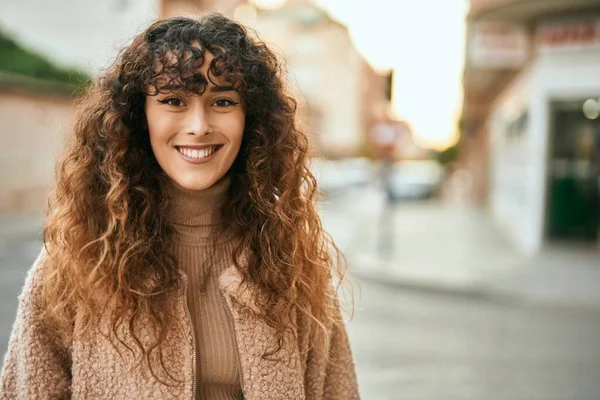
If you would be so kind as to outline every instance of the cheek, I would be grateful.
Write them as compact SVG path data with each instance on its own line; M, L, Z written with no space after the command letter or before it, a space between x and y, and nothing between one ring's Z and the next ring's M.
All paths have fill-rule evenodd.
M245 121L245 116L246 115L242 114L238 116L232 121L232 125L230 131L231 132L230 136L230 140L233 146L237 148L241 145L242 139L244 133Z
M167 140L169 136L170 128L174 124L165 116L161 116L156 113L147 114L147 123L150 140L153 146L160 144L160 142Z
M150 146L154 155L154 156L164 170L167 165L164 164L167 162L169 155L168 140L169 142L168 128L169 124L168 119L163 116L157 115L158 113L148 110L146 117Z
M155 125L150 123L150 120L148 126L148 131L150 143L152 149L156 157L159 158L159 156L162 140L160 133L160 131Z

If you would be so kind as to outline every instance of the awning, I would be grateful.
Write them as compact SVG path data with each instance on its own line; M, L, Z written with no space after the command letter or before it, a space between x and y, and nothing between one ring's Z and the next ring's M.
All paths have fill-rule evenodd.
M489 0L485 1L474 1L468 17L471 21L478 21L482 20L497 21L524 22L531 21L544 16L549 16L566 12L572 13L596 8L600 9L600 0Z

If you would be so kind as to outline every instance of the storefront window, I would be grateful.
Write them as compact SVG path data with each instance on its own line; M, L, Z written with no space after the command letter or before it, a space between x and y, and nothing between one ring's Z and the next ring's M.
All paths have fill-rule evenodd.
M600 119L592 118L596 113L589 100L584 108L585 100L577 102L559 103L553 104L552 117L551 152L549 173L548 210L548 235L552 239L598 240L600 213Z

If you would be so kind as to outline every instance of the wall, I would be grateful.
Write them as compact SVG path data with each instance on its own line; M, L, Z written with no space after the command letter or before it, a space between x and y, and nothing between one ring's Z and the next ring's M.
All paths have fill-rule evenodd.
M0 120L2 124L0 131L0 212L15 212L40 211L44 209L48 193L54 181L54 169L55 161L62 148L64 134L67 130L70 122L72 107L70 99L35 95L0 92Z
M320 12L309 5L300 9L291 9L278 12L260 12L254 26L261 38L274 47L276 52L284 58L289 70L290 84L299 102L300 115L310 115L309 121L303 121L313 141L320 152L335 157L355 155L364 139L365 118L363 104L363 83L367 76L363 67L363 60L352 43L346 28L322 16L317 18L318 23L304 25L301 21L302 15Z
M237 5L243 3L245 0L161 0L161 17L167 17L185 15L197 16L203 13L212 11L221 13L231 18Z
M560 52L548 54L540 54L505 90L494 105L490 121L492 136L491 150L492 156L491 180L492 214L499 224L525 253L536 253L543 246L546 203L547 172L550 125L550 106L553 101L574 100L600 96L600 51L596 51ZM514 115L515 103L528 110L528 122L523 136L509 143L501 138L506 135L500 122L509 115Z
M529 147L531 120L535 117L532 113L531 106L532 92L532 70L528 68L523 71L497 99L493 106L488 124L490 139L490 168L489 172L490 204L492 214L499 227L520 246L526 239L525 235L533 229L526 224L531 223L528 213L531 194L529 190L530 184L526 178L530 174L533 167ZM525 115L527 115L525 123L521 123Z

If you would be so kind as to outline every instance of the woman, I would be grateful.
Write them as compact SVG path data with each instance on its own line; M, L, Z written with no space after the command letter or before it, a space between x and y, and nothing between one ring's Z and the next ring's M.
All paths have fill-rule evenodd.
M339 252L323 230L314 206L315 182L307 167L307 139L295 126L295 101L285 93L281 70L274 53L261 42L250 37L243 27L220 15L212 13L199 21L177 17L156 22L127 46L107 73L88 90L78 113L71 142L58 167L57 182L43 236L46 250L39 256L27 279L3 368L1 398L156 399L358 399L354 366L332 281L343 278Z

